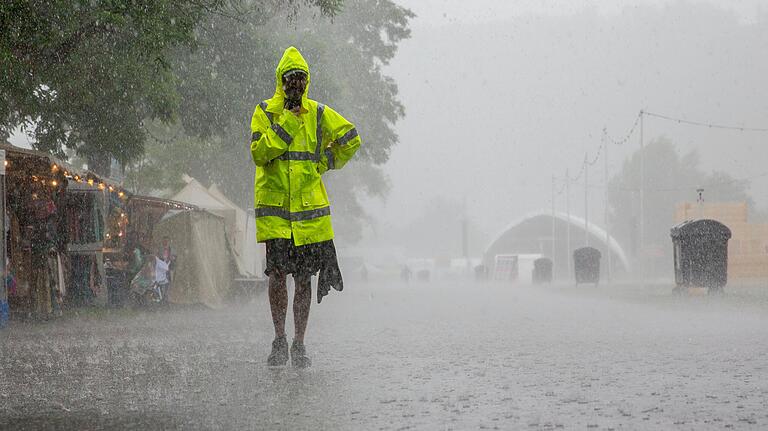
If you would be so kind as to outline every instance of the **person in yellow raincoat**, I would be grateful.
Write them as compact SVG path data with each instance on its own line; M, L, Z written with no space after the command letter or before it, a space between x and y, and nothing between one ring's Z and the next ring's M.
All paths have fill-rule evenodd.
M285 275L292 274L296 285L293 305L295 332L290 354L292 365L299 368L309 367L311 362L303 345L311 301L311 276L319 273L318 286L318 303L331 288L342 290L343 284L336 257L329 199L321 177L327 171L342 168L353 156L360 146L361 142L355 126L329 107L308 98L310 76L309 65L295 47L289 47L284 53L276 69L276 89L273 97L258 104L254 111L251 123L251 154L256 167L254 194L257 240L266 244L266 264L265 273L269 278L269 297L275 332L275 337L267 363L272 366L286 365L289 353L285 330L285 322L288 300Z

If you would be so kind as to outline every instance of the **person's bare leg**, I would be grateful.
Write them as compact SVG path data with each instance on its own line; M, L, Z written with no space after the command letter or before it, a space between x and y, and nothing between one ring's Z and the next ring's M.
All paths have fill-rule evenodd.
M287 309L288 297L286 285L286 278L285 274L273 272L269 277L269 287L268 289L271 311L276 338L285 337L285 324Z
M303 344L305 332L306 331L312 295L311 288L311 277L295 279L295 289L293 307L295 331L294 341Z

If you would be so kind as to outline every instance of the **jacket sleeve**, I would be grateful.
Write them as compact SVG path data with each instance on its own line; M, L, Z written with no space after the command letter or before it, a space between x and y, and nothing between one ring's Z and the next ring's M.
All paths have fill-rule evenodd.
M322 118L321 123L323 135L323 141L331 143L324 150L321 156L319 169L321 174L330 169L340 169L352 158L359 148L361 144L361 140L354 125L332 109L326 106Z
M251 144L250 148L253 161L258 166L264 166L274 159L286 152L299 128L298 120L292 115L281 115L278 122L272 123L261 106L257 105L254 112L251 123Z

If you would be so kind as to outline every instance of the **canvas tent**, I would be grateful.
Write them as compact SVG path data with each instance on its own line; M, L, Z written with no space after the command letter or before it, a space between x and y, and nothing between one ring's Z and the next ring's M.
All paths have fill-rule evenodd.
M170 238L177 258L173 281L168 294L170 302L176 304L203 304L212 308L222 307L231 290L236 266L225 235L225 220L220 216L204 211L171 211L155 227L153 233L153 249L159 249L164 236Z
M265 254L262 245L256 243L255 224L253 213L245 211L226 198L215 184L207 188L193 178L185 175L184 179L188 184L171 199L178 201L187 202L224 218L226 227L227 235L240 275L248 277L263 275L262 258Z

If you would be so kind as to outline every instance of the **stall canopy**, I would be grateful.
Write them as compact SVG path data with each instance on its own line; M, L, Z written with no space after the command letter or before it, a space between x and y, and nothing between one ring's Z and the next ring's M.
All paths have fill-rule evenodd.
M254 276L262 272L260 262L263 255L255 239L255 223L252 213L248 213L224 196L215 184L207 188L193 178L185 175L184 180L188 184L171 199L177 201L186 202L224 218L226 227L227 237L237 263L238 270L241 276Z
M173 279L169 292L169 302L176 304L203 304L212 308L221 308L230 293L236 267L225 233L225 222L223 218L207 211L170 211L155 227L153 233L154 249L160 248L162 238L167 237L171 239L177 255Z
M9 261L18 289L11 301L14 309L31 311L42 317L59 312L60 304L97 303L102 299L104 274L101 255L105 247L118 245L127 222L123 209L130 194L118 184L87 170L78 169L47 153L13 146L5 142L0 142L0 148L6 152L5 163L7 191L6 197L8 228L7 246Z

